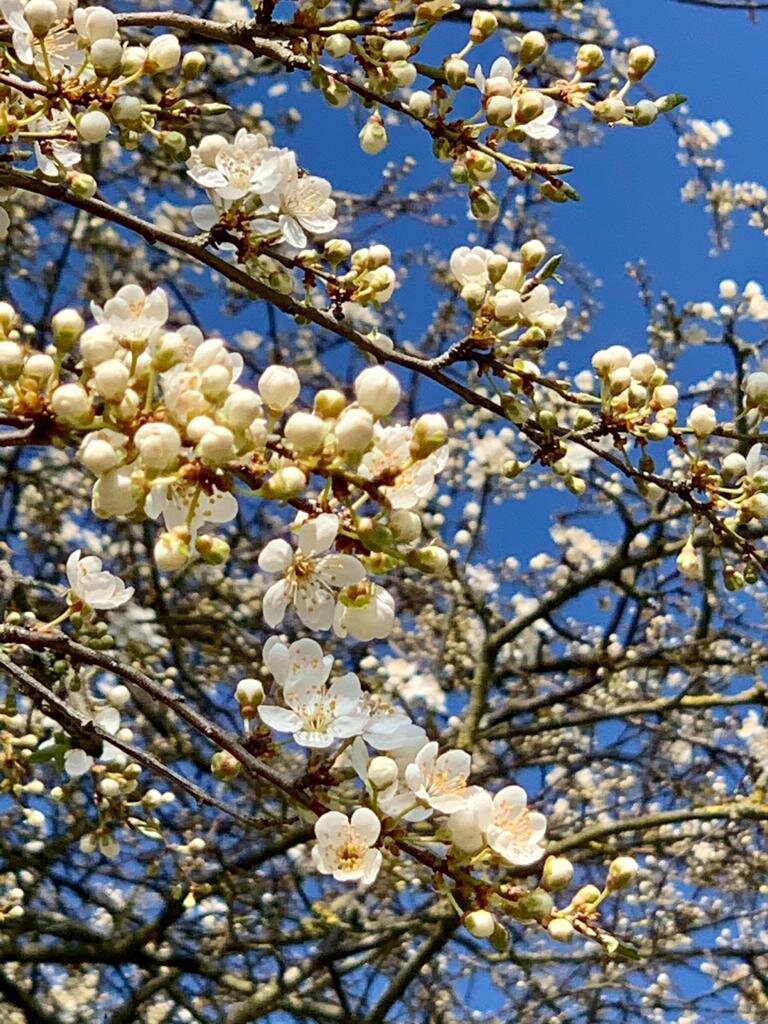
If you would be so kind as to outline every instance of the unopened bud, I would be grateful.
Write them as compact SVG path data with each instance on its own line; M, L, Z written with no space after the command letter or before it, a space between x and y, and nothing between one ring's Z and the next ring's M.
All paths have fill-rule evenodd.
M548 44L545 36L540 31L530 31L525 33L521 40L519 54L519 59L520 63L526 65L532 63L540 57L546 52Z
M560 942L570 942L573 938L575 934L575 930L571 922L564 918L553 918L547 926L548 933L553 940Z
M474 936L480 938L487 938L492 935L496 927L496 921L493 915L486 910L476 910L465 915L463 921L465 928Z
M620 122L626 115L626 108L624 102L618 96L612 96L596 103L593 112L595 119L610 124Z
M367 777L374 789L380 790L388 787L398 779L398 767L396 762L391 757L381 755L373 758L368 766Z
M641 45L631 49L628 56L628 76L631 81L636 82L643 78L656 62L656 55L654 49L648 45Z
M588 884L579 889L572 901L573 905L577 907L584 907L588 908L598 902L602 893L594 884Z
M181 70L182 78L187 81L191 81L198 77L205 70L207 62L205 56L199 51L194 50L186 53L182 59Z
M361 148L367 155L376 155L384 150L388 143L388 136L382 120L380 116L376 114L371 116L360 131L358 137Z
M235 697L240 707L242 718L251 718L255 716L257 708L263 703L265 694L262 683L257 679L248 677L239 681L235 691Z
M470 40L474 43L478 43L482 42L488 38L495 32L498 27L498 19L492 12L477 10L473 12L470 29Z
M541 879L542 887L551 892L558 891L564 888L571 882L574 871L572 863L566 857L549 856L544 864Z
M634 858L627 856L622 856L614 859L610 864L608 874L606 886L610 891L615 891L624 888L633 882L636 877L640 867Z
M230 545L222 538L209 535L198 535L195 542L196 551L207 564L216 565L222 565L228 560L230 553Z
M232 754L227 751L216 751L211 758L211 772L214 777L220 780L226 781L235 778L239 773L241 769L240 763Z
M604 62L604 54L601 48L595 44L585 44L581 46L577 52L576 63L576 69L583 74L592 72L600 68Z
M438 575L446 571L449 561L448 553L443 549L433 544L422 549L410 552L407 559L408 564L422 572Z
M461 58L456 56L451 56L446 61L444 67L444 71L447 82L454 89L460 89L465 83L469 73L469 66L467 62Z

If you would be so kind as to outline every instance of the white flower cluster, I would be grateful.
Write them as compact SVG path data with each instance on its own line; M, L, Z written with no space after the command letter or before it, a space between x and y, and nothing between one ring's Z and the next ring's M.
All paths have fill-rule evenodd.
M619 344L594 353L592 366L601 383L601 395L603 408L628 429L656 441L665 439L677 421L678 388L668 382L667 373L649 353L643 353L633 356L630 350ZM691 428L703 436L712 430L704 430L709 417L697 416Z
M549 287L531 273L540 265L546 254L545 246L539 240L531 240L522 247L520 261L510 260L505 256L480 246L456 248L450 258L450 271L461 288L461 296L477 319L484 319L491 336L500 341L519 328L528 328L516 342L530 345L545 342L563 325L567 310L552 301Z
M326 236L336 228L335 209L330 183L322 178L301 173L292 150L271 146L265 136L240 129L231 142L219 134L208 135L192 150L187 165L189 176L207 191L212 205L194 207L192 214L195 225L206 232L220 224L239 234L245 230L248 237L258 237L262 242L286 245L295 250L302 250L308 243L308 235Z
M236 695L244 717L252 717L255 707L263 723L278 732L289 733L299 746L317 749L350 747L349 758L364 787L373 809L360 807L349 818L335 810L322 815L316 823L317 846L313 854L317 868L339 880L373 882L382 859L372 854L382 823L420 823L436 814L445 816L440 834L451 846L451 857L460 862L486 854L506 864L531 867L543 857L544 815L527 810L525 791L518 786L505 787L493 797L480 787L470 785L471 756L461 749L439 753L438 745L400 709L364 693L357 675L350 672L329 681L334 660L312 639L302 639L287 646L274 636L264 646L263 659L281 691L280 704L263 704L263 689L255 680L241 680Z
M313 508L309 521L297 520L299 546L295 554L285 541L272 541L261 554L260 567L285 577L268 593L264 613L275 626L292 603L306 625L368 640L389 635L394 619L394 603L386 591L366 579L366 572L356 555L328 553L335 542L376 560L377 572L403 562L430 573L446 567L446 553L432 544L418 549L422 523L417 509L432 492L436 475L446 464L447 423L439 413L424 414L410 424L388 424L402 394L397 378L382 366L366 367L354 381L355 401L333 388L318 391L312 409L290 411L301 395L300 379L293 367L267 366L253 389L238 382L244 366L241 355L229 352L221 338L207 338L194 326L168 330L169 302L160 288L147 295L138 285L126 285L102 306L91 305L96 324L87 328L76 310L62 310L52 318L53 345L45 352L30 350L23 341L12 306L0 302L0 409L35 421L41 431L77 446L79 461L97 477L92 496L93 513L103 518L130 515L162 516L165 528L154 549L159 568L176 571L190 559L193 544L202 558L217 564L227 558L227 543L199 532L205 525L233 520L238 508L232 477L240 474L264 498L282 502L307 493L313 472L328 480L339 474L349 494L348 505L327 497ZM62 380L63 366L74 367L70 380ZM84 559L80 571L93 572L92 564ZM364 503L371 515L357 513Z
M191 103L174 111L174 130L164 130L164 112L127 90L142 75L153 76L174 71L183 58L178 38L169 32L155 36L147 46L129 44L121 38L116 14L102 6L79 7L70 0L0 0L0 16L11 31L11 47L3 51L3 65L19 76L20 88L7 90L3 111L3 134L20 142L31 141L37 169L47 178L67 181L77 196L92 197L98 184L90 174L79 171L82 146L102 142L116 128L122 140L147 134L176 154L186 149L186 137L175 127L203 111ZM205 68L205 57L192 50L183 59L182 79L191 80ZM6 234L10 222L6 209L0 209L0 234ZM29 91L21 84L28 77L30 81ZM41 89L46 99L40 103Z

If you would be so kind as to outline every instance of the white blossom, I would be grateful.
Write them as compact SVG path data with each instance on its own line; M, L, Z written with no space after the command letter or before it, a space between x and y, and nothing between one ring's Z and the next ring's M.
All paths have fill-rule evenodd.
M471 756L463 750L450 750L438 756L438 743L433 741L428 743L419 751L414 760L405 770L405 783L417 801L435 810L445 813L452 813L464 807L469 797L468 777L471 769Z
M331 874L338 881L360 881L365 885L370 885L378 874L382 861L382 853L373 847L379 838L381 826L374 812L366 808L357 808L350 818L338 811L330 811L319 817L315 824L316 845L313 849L312 856L316 867L322 874Z
M122 606L130 600L134 592L134 587L127 588L120 578L102 569L102 560L96 556L82 556L79 549L71 553L65 565L71 593L85 606L99 610L108 610Z
M365 577L365 569L355 556L328 552L335 540L339 529L338 517L329 513L324 513L302 525L298 533L296 551L284 540L276 539L269 542L259 555L258 564L265 573L280 573L282 578L270 586L265 595L263 605L264 618L271 628L281 623L289 605L293 604L304 626L315 629L330 629L333 623L337 590L358 583Z

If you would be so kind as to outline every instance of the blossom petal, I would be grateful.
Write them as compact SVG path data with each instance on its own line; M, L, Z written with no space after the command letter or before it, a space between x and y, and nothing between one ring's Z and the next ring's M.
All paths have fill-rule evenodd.
M381 829L381 825L379 819L375 813L368 808L358 808L353 813L350 820L350 825L368 845L372 845L378 840Z
M258 709L259 716L264 724L278 732L294 733L301 728L301 719L294 711L274 705L260 705Z
M260 570L271 573L277 573L285 571L292 563L294 555L292 547L283 539L272 539L264 548L257 557Z

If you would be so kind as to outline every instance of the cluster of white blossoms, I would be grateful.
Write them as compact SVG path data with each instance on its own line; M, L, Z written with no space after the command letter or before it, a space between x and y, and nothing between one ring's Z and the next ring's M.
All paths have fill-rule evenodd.
M227 542L200 531L237 515L236 479L259 497L281 503L300 498L314 503L296 519L297 551L282 539L267 544L260 558L260 568L283 578L269 590L264 609L269 624L278 625L290 603L306 625L365 640L389 635L395 616L390 594L366 577L404 562L423 571L441 571L448 561L445 551L434 544L420 545L422 526L418 509L432 492L436 474L446 465L448 426L440 413L424 414L410 423L390 422L402 395L398 379L382 366L369 366L354 381L354 401L336 389L318 390L311 409L299 407L301 383L293 367L267 366L253 388L240 383L244 360L216 337L206 338L195 326L168 329L169 304L161 288L147 294L137 285L126 285L102 306L91 305L95 323L87 328L77 310L62 310L52 318L53 344L45 352L29 348L10 304L0 302L0 409L32 423L40 439L76 446L79 461L96 476L91 505L97 517L144 516L165 521L153 553L161 570L183 568L194 551L216 565L228 557ZM95 608L117 606L95 603L99 584L85 585L96 563L80 562L83 603ZM312 486L313 475L324 485L337 479L347 496L342 500Z
M240 680L235 695L247 728L257 714L263 724L276 732L289 734L297 745L315 750L332 750L338 765L350 764L363 785L370 807L357 807L350 817L333 810L319 817L316 827L317 846L313 855L318 868L340 880L373 882L381 862L381 854L373 858L369 852L384 826L384 832L438 816L438 834L452 863L495 859L498 863L529 867L541 861L546 822L542 814L528 811L525 791L518 786L506 787L493 797L480 787L470 784L471 755L462 749L443 752L403 710L378 696L365 693L357 675L350 672L332 678L333 661L314 639L306 638L288 645L272 636L264 646L261 658L275 680L275 703L266 703L263 685L254 679Z
M130 90L140 77L163 75L179 70L182 83L194 79L207 66L204 56L195 50L183 56L178 38L169 32L157 35L145 46L127 42L121 37L117 15L103 6L78 7L72 0L1 0L0 15L11 31L10 45L0 51L0 68L16 77L7 78L3 102L2 135L19 143L32 142L35 169L45 178L67 182L77 196L92 197L98 186L92 175L80 170L83 147L102 142L113 133L127 148L134 148L142 136L151 137L173 156L187 150L186 138L178 128L215 109L191 103L175 94L167 105L151 104ZM0 230L4 235L10 226L7 210L1 209Z
M300 172L294 151L272 146L264 135L240 129L231 142L219 134L206 135L196 147L192 147L187 166L190 177L208 192L210 204L193 208L192 217L197 227L208 232L218 224L247 241L257 238L260 244L283 244L294 250L301 250L308 244L308 235L325 237L336 228L335 204L331 196L331 185L327 180Z
M595 353L592 359L592 366L601 383L601 402L603 410L629 431L656 441L664 440L677 421L678 388L669 382L667 373L648 352L634 355L625 346L615 345ZM696 417L691 427L698 436L705 436L715 428L714 422L708 431L702 417Z
M462 246L454 250L450 258L450 272L461 289L461 296L472 313L475 323L474 338L489 340L500 354L511 344L535 349L543 347L565 321L567 309L552 302L550 288L543 282L555 268L551 260L543 269L541 265L546 255L545 245L537 239L526 242L521 248L519 260L510 260L504 255L480 246Z

